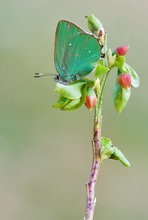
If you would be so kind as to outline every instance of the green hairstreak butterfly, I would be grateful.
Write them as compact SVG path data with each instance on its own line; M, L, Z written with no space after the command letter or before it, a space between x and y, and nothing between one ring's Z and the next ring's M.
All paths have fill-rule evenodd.
M99 42L99 39L97 38L92 34L87 33L83 30L77 25L67 20L59 20L58 24L56 29L55 38L54 61L57 72L57 74L55 78L56 81L65 84L67 84L76 80L78 80L82 78L92 72L101 56L101 50ZM36 73L35 77L37 77L41 76L41 74Z

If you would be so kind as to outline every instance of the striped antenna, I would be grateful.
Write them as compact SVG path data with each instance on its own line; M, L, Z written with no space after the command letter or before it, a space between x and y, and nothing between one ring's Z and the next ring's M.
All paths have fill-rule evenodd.
M45 76L54 76L52 75L56 76L56 74L42 73L35 73L34 78L37 78Z

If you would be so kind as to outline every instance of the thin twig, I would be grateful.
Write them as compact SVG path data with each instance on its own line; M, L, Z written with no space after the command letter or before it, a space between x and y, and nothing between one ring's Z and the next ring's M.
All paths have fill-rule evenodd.
M102 117L96 117L96 114L95 116L94 131L94 135L92 143L93 153L93 159L92 166L88 182L86 184L86 192L87 196L86 201L86 209L85 220L93 220L94 211L96 202L95 193L95 187L98 174L98 170L99 172L101 162L100 157L101 143L100 145L101 129L101 125Z

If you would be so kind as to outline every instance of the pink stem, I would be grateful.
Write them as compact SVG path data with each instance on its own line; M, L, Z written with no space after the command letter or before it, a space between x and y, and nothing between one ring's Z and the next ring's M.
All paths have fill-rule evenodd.
M95 193L95 187L99 170L100 168L101 162L100 157L101 143L100 145L101 129L101 123L102 119L100 116L99 120L95 120L94 127L94 135L92 143L93 149L93 159L92 166L88 182L86 184L86 191L87 195L86 202L86 211L85 220L93 220L94 211L96 202Z

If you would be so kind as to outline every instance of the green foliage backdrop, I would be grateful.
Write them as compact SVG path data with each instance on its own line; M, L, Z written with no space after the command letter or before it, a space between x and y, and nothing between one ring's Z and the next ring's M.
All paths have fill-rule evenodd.
M35 72L46 72L55 73L53 56L54 50L54 34L58 19L65 18L71 20L87 30L85 16L91 13L95 14L102 22L108 34L108 41L112 49L123 44L131 46L127 55L128 61L140 76L140 88L132 91L132 97L120 117L114 109L112 98L112 92L116 73L112 73L108 82L103 109L103 135L111 138L115 145L120 147L131 163L131 168L125 168L119 163L112 161L103 162L96 189L97 205L95 212L95 219L125 220L147 220L147 197L148 193L147 184L148 180L147 171L148 136L147 123L148 106L147 95L147 84L148 78L147 67L148 31L146 22L148 18L147 10L148 4L145 0L137 1L119 0L103 1L97 0L89 1L67 0L19 1L1 0L0 5L0 89L0 214L1 220L66 220L83 219L85 204L85 183L87 179L91 163L92 113L91 115L85 107L73 112L62 112L51 107L58 96L54 91L55 83L51 78L42 78L36 81L33 77Z

